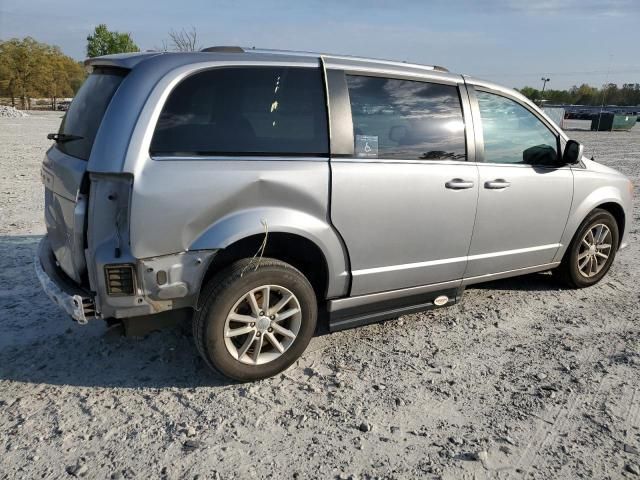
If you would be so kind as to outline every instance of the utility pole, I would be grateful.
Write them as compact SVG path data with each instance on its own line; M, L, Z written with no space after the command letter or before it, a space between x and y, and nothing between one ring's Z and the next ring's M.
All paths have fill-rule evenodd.
M545 89L546 85L546 83L550 81L550 78L548 78L542 77L541 79L543 82L543 86L542 90L541 95L544 94Z

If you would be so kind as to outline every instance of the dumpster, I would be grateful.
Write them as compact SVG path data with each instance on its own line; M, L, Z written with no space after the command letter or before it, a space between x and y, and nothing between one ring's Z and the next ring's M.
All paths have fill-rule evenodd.
M604 112L593 117L591 124L591 131L597 131L630 130L635 124L637 120L637 115L616 114L609 112Z

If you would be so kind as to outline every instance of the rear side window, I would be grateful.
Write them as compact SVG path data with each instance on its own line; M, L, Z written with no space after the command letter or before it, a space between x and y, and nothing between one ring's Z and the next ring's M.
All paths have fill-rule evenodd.
M466 160L465 128L457 86L386 78L347 75L347 80L351 105L354 133L355 157L420 160Z
M262 67L236 67L221 69L214 69L195 74L185 79L173 90L163 108L153 136L150 151L152 155L172 156L187 155L305 155L315 156L328 155L327 119L323 84L320 70L316 68Z
M128 70L112 68L97 68L88 77L74 98L61 123L59 133L81 137L71 140L57 143L57 148L69 155L85 160L89 158L96 135L106 110L114 94L120 85Z

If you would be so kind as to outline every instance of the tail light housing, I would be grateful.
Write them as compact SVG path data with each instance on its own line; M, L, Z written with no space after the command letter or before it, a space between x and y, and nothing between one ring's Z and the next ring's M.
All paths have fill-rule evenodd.
M136 293L135 274L135 267L131 264L114 264L110 265L106 265L104 268L107 293L110 296L132 296Z

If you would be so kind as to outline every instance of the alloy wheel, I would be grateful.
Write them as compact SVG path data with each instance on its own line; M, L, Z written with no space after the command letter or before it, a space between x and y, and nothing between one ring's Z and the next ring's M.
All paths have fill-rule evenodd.
M604 268L611 253L612 245L612 236L609 227L603 224L596 224L589 229L582 238L578 252L577 261L578 270L585 277L590 278L598 274Z
M243 295L234 305L226 319L224 329L224 335L225 345L229 353L237 360L243 363L253 365L261 365L272 361L280 357L294 342L300 330L302 317L300 304L297 298L290 290L278 285L264 285L253 289Z

